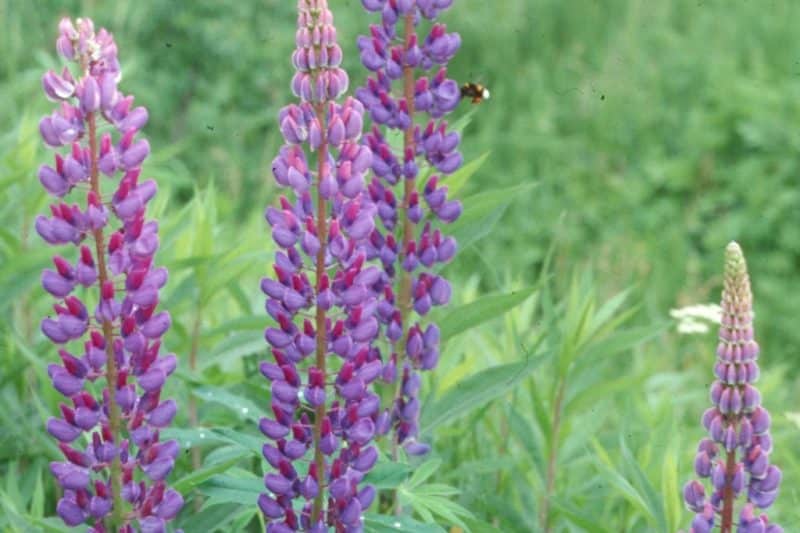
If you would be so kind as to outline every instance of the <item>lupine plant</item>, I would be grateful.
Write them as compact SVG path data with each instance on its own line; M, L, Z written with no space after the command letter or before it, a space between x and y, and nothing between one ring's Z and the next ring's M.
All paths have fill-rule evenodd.
M737 531L744 533L777 533L784 530L779 526L770 523L765 513L758 514L757 509L767 509L775 501L782 475L778 467L769 463L769 456L772 450L772 439L769 433L770 415L762 405L759 391L752 385L759 377L758 357L760 348L754 338L752 296L746 264L741 248L733 241L728 245L725 255L724 282L721 305L722 311L716 362L714 371L717 378L711 386L711 399L714 405L703 414L702 423L710 435L700 441L694 463L697 476L711 479L711 496L707 498L704 486L699 480L692 480L684 486L684 498L687 505L696 514L691 526L691 533L707 533L719 522L721 533L733 532L736 499L743 494L745 501L739 510Z
M368 189L382 226L371 233L370 244L381 261L386 280L377 315L384 326L391 353L384 369L383 380L396 384L390 412L393 435L393 456L397 458L397 446L401 444L410 455L426 454L430 446L418 441L420 371L435 369L439 356L440 330L434 322L424 326L413 316L423 317L435 306L448 304L451 294L450 283L435 271L437 265L449 262L456 253L456 239L444 235L435 222L451 223L459 217L462 207L460 202L447 199L448 187L440 184L444 177L458 169L463 161L458 149L460 137L442 118L454 109L460 101L459 85L447 76L447 65L461 45L458 33L447 33L445 25L436 21L442 11L452 5L452 0L361 0L368 12L381 12L381 23L370 26L370 35L358 38L362 64L373 74L355 94L368 110L373 126L365 141L373 152L372 177ZM402 132L402 145L393 146L390 140L395 132ZM430 21L424 39L419 36L421 23Z
M378 334L377 295L381 281L381 269L367 262L376 209L367 195L363 179L371 164L372 152L361 143L363 105L353 98L337 103L348 87L348 76L340 66L342 55L327 0L299 0L292 91L301 101L283 108L279 116L280 128L286 142L271 166L277 184L290 190L295 200L280 196L280 208L268 207L265 214L277 246L273 278L264 278L261 287L267 296L266 311L278 323L264 332L275 362L261 365L261 371L271 383L273 418L262 419L260 429L272 442L263 446L263 455L273 469L265 477L266 492L257 501L268 521L267 532L289 531L362 531L362 512L374 501L375 489L360 482L379 457L372 441L381 422L379 397L371 389L371 384L380 377L383 366L379 350L372 345ZM300 516L295 512L294 499L302 498Z
M49 245L73 245L72 259L56 254L53 268L42 272L42 287L56 298L53 315L42 320L41 331L59 347L60 364L50 364L48 371L54 388L70 401L61 405L61 418L49 418L46 429L57 441L65 460L51 463L51 470L63 492L56 511L68 526L88 523L92 532L166 531L166 523L182 509L183 497L165 484L179 450L176 441L160 441L159 430L169 425L177 410L174 400L161 400L162 387L176 366L176 355L162 353L161 338L171 324L167 311L157 311L160 290L167 281L167 270L152 262L159 245L157 222L146 219L145 208L156 192L156 182L139 180L141 165L150 152L148 140L136 137L149 118L145 107L133 107L133 96L125 96L116 88L121 75L114 38L104 28L96 32L91 19L61 20L56 48L62 57L75 64L74 72L66 67L60 74L49 70L41 80L47 97L60 105L38 125L45 143L56 150L54 166L41 165L38 178L49 194L58 199L51 207L51 216L36 218L35 229ZM113 193L103 192L101 174L115 180ZM86 202L66 204L67 195Z

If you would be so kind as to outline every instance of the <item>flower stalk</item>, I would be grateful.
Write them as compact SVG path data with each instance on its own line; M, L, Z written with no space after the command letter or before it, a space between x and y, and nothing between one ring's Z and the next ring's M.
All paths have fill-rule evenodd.
M316 330L317 334L316 355L316 366L325 381L327 374L326 356L327 352L326 325L326 309L322 306L317 305L316 312ZM325 461L324 454L320 445L322 437L322 425L325 418L325 404L322 403L315 408L314 435L315 464L317 472L325 472ZM317 120L320 124L321 143L318 158L318 176L323 176L327 171L325 167L328 157L327 123L323 105L317 105L314 107ZM322 194L318 194L317 205L317 222L316 231L317 237L321 243L327 242L327 202ZM321 245L317 253L315 269L317 284L317 291L320 292L320 283L325 275L327 246ZM319 490L314 500L311 523L318 523L323 508L325 491Z
M778 533L783 531L781 527L769 521L766 513L756 514L756 509L768 509L776 499L782 474L778 467L769 463L769 456L772 450L772 439L769 433L770 415L762 405L760 393L752 384L757 381L760 372L757 362L760 350L754 336L751 286L744 257L739 244L732 242L726 247L721 323L714 371L717 378L711 386L711 399L714 405L703 413L702 422L710 436L700 441L694 463L696 475L711 480L711 496L707 499L704 484L694 479L684 486L684 501L695 514L691 527L691 533L706 533L714 528L718 519L721 533L731 533L735 524L737 499L744 495L744 502L738 513L738 531L757 531L767 533Z
M48 419L47 430L57 441L66 461L51 463L51 470L64 492L57 505L58 514L69 527L89 522L91 533L132 532L136 526L147 531L162 531L183 505L182 495L167 487L164 480L171 470L179 447L175 441L160 442L158 430L169 425L177 412L174 400L160 401L163 385L176 366L175 354L161 354L161 338L171 324L168 312L157 312L158 291L167 282L167 269L154 267L153 260L158 247L157 222L146 220L146 205L156 193L155 181L138 182L142 163L149 153L148 141L135 138L149 118L145 107L132 108L133 98L117 91L120 70L113 36L104 29L95 32L91 19L61 20L57 49L65 59L76 62L80 71L76 79L67 67L61 74L47 71L42 80L46 96L61 104L55 113L40 120L40 132L46 144L53 148L70 147L66 153L55 152L55 166L42 165L38 178L48 193L59 199L71 194L85 196L85 207L60 201L51 206L51 217L36 217L37 233L50 245L75 245L77 260L73 262L57 254L53 261L56 270L44 270L41 285L58 300L53 308L56 316L43 319L40 329L59 349L62 365L51 364L48 369L54 388L72 402L61 406L62 417ZM97 302L93 314L74 292L79 286L96 290ZM99 173L112 178L122 174L112 195L103 194ZM101 380L106 384L98 398L85 388L87 384ZM98 136L98 118L102 117L116 133ZM73 355L70 351L79 339L84 339L83 356ZM88 444L82 451L76 441L83 435ZM92 248L82 243L87 239L94 241Z
M348 76L340 67L342 55L327 0L298 0L297 47L292 58L296 71L291 88L301 103L283 108L279 115L280 128L286 142L273 162L272 171L278 185L289 190L293 199L281 195L278 207L267 207L266 218L277 246L273 278L263 278L261 287L267 297L266 308L276 325L264 331L274 361L261 363L261 372L271 383L272 417L260 420L260 430L271 441L263 446L263 454L271 468L264 477L266 491L257 500L270 532L305 531L362 531L362 512L370 506L377 492L361 481L378 459L377 449L372 443L380 417L379 398L372 390L372 383L380 376L383 365L379 349L373 345L380 327L376 318L377 294L382 288L379 268L370 264L369 238L373 231L376 211L364 187L364 176L371 165L371 149L361 145L363 105L351 98L336 102L347 90Z
M457 219L461 212L460 202L447 199L447 188L438 182L461 166L462 158L457 149L460 139L459 134L448 130L447 122L440 119L455 109L460 99L460 89L455 81L447 78L447 64L460 46L460 37L455 33L447 33L444 25L436 21L441 11L452 5L452 0L361 0L368 12L381 12L381 23L372 25L369 35L358 38L362 64L373 74L355 94L368 111L373 124L365 142L373 152L372 179L368 189L381 223L371 238L373 254L381 260L385 285L378 312L391 353L384 365L383 380L394 385L391 407L384 412L388 425L379 427L380 434L392 431L392 456L397 459L400 445L410 455L426 454L430 447L418 441L420 371L434 369L439 358L439 328L430 323L424 329L415 316L424 317L433 306L448 304L452 290L446 279L435 272L436 265L449 262L456 253L456 242L436 227L436 221L447 224ZM403 147L393 147L387 140L390 130L402 131ZM427 19L433 23L422 41L418 32L420 22ZM420 190L417 180L425 178L425 186Z

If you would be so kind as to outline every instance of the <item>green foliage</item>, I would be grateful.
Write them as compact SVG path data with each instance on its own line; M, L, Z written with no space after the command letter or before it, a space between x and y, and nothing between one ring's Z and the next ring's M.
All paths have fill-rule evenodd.
M477 80L491 88L492 100L457 111L467 165L443 181L465 204L464 216L447 229L459 237L460 255L444 271L453 284L454 304L438 314L444 339L440 368L423 383L423 439L433 446L427 462L384 454L369 476L382 495L364 519L367 531L538 531L544 501L554 532L676 531L689 523L679 489L690 476L713 361L714 335L678 336L665 321L669 307L718 300L723 246L734 237L747 251L756 299L757 335L763 349L761 392L774 417L775 461L785 472L782 493L769 515L791 532L800 522L800 460L794 452L800 428L796 405L800 335L795 281L800 263L800 128L800 57L794 44L800 3L787 0L761 2L606 0L513 0L505 2L459 0L445 22L462 35L463 45L449 72L460 81ZM255 426L269 404L269 390L256 365L267 356L262 331L269 323L258 286L274 250L261 214L275 195L269 169L281 138L274 118L289 97L290 55L294 41L294 5L284 0L217 2L0 0L0 121L0 272L0 531L67 531L53 515L57 494L47 464L61 455L43 425L62 399L50 386L46 368L56 355L38 328L51 303L38 281L52 254L31 227L48 202L36 179L36 168L52 157L38 139L37 121L51 106L40 93L41 71L55 66L54 34L60 14L89 15L115 32L126 68L122 86L151 110L146 133L155 151L144 172L160 182L157 203L162 247L156 260L171 270L163 301L174 321L164 345L179 356L180 368L163 393L179 400L179 415L165 436L179 440L182 453L171 478L189 499L175 526L188 531L264 531L254 502L263 485L262 437ZM364 80L353 41L371 20L356 0L332 0L353 88ZM395 490L404 510L399 517L381 514ZM198 425L193 427L186 406L196 402ZM193 468L190 447L201 451L199 468ZM548 490L549 465L556 474Z

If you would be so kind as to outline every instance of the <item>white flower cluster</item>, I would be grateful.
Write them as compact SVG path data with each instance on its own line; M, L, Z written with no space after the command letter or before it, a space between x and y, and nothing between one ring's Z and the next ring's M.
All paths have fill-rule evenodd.
M721 321L721 307L717 304L696 304L670 310L670 316L678 321L677 331L681 334L703 334L708 332L711 324L718 325Z

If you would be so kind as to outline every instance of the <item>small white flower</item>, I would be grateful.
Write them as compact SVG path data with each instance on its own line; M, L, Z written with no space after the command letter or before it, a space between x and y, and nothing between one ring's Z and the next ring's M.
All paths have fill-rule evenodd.
M681 334L703 334L709 332L711 324L716 325L721 323L722 309L718 304L696 304L670 310L670 316L674 318L678 321L677 331Z
M710 329L707 323L697 321L693 319L685 319L678 322L677 331L682 334L702 334L707 333Z

